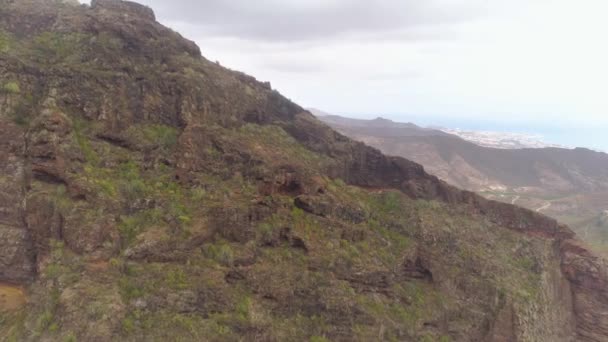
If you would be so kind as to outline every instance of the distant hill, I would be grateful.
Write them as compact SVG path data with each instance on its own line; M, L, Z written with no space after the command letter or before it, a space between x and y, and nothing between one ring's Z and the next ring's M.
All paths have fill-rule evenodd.
M455 185L477 191L507 189L524 191L569 193L583 191L589 192L601 189L608 189L608 154L581 148L573 149L552 148L500 149L483 147L451 134L435 129L423 128L411 123L399 123L380 118L369 120L350 119L337 116L321 116L321 120L346 135L378 148L387 154L406 157L422 164L432 173Z
M349 130L355 133L360 133L365 136L371 129L374 135L378 136L387 137L414 136L450 136L450 135L439 130L423 128L412 123L399 123L386 119L380 117L372 120L351 119L335 115L325 115L320 117L321 121L344 130Z

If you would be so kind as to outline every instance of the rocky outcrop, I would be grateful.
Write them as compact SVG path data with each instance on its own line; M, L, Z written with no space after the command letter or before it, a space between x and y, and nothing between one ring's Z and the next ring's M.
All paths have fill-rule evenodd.
M0 280L11 282L26 282L32 280L36 272L34 264L35 252L32 243L30 232L26 229L26 225L23 219L24 191L27 169L24 160L24 140L23 133L18 127L8 120L0 116L0 251Z
M91 8L97 10L103 10L110 11L116 13L121 13L124 15L129 15L146 20L156 20L155 15L152 9L148 7L139 4L135 2L118 0L93 0L91 3Z
M604 309L608 303L608 294L607 290L608 282L608 275L605 261L589 252L580 242L570 240L563 242L562 249L562 271L570 282L572 287L573 308L576 319L576 324L577 340L584 341L605 341L608 333L608 315Z

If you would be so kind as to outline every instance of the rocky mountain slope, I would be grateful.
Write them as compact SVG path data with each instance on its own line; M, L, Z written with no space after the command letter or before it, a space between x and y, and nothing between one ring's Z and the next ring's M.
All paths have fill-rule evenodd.
M264 83L204 59L196 45L156 22L152 10L134 3L115 0L94 0L90 7L62 1L34 0L0 0L0 281L1 339L11 341L362 341L379 340L424 341L605 341L608 337L607 273L603 262L582 246L567 227L537 213L463 192L426 173L419 164L397 157L387 157L377 150L338 134Z

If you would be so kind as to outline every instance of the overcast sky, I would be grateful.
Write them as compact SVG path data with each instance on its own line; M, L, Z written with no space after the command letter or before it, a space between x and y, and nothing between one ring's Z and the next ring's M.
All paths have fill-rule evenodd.
M206 57L234 69L242 70L264 81L271 81L274 87L303 106L318 108L328 112L361 117L382 116L406 120L411 117L438 118L523 125L587 125L608 127L608 45L605 38L608 33L608 0L257 0L138 0L154 9L160 21L198 43Z

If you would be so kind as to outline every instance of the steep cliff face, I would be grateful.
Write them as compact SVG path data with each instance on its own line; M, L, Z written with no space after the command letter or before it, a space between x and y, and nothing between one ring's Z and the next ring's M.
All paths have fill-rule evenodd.
M28 303L19 311L5 311L0 335L5 339L110 341L115 340L285 340L538 341L603 341L608 339L605 285L607 277L603 262L579 245L570 229L542 215L457 190L425 172L421 166L401 158L387 157L376 150L338 134L266 84L203 59L197 46L157 23L151 10L134 3L111 0L96 0L90 7L42 0L0 0L0 22L0 280L27 286Z

